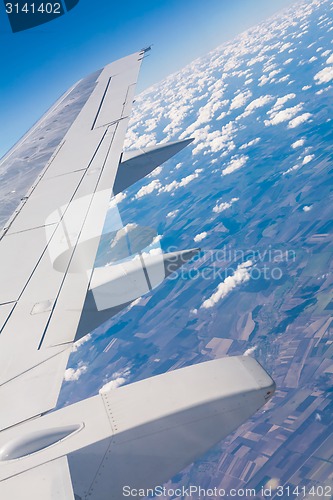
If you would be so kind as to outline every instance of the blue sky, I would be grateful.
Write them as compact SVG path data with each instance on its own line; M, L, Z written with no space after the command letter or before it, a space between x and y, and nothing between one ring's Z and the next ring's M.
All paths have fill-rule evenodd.
M4 154L62 93L77 80L113 60L152 44L153 48L142 69L138 90L142 90L180 68L192 60L285 7L294 4L295 0L150 0L143 1L80 0L79 4L65 16L34 29L12 34L4 10L0 8L0 36L2 40L0 86L1 129L0 155Z

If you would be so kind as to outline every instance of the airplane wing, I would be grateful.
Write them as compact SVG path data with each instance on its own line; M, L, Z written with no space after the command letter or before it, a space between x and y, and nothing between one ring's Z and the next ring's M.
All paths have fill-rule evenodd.
M0 344L0 399L7 408L0 415L0 430L44 412L55 406L90 280L98 244L97 238L94 245L86 255L86 268L77 274L70 270L77 264L80 245L94 226L93 234L101 234L119 163L143 52L139 52L109 65L98 75L94 89L70 128L22 201L22 205L5 226L0 244L0 270L3 284L0 294L0 316L2 321ZM64 257L62 269L55 269L52 260L51 250L59 247L59 254L66 246L69 250ZM66 227L66 219L75 221ZM28 390L30 394L29 399L23 396Z
M163 436L168 435L169 415L177 422L178 414L181 424L193 420L189 408L204 408L203 391L193 392L184 407L176 393L174 404L155 415L152 408L138 419L126 420L122 432L113 419L113 412L119 412L120 423L126 412L133 413L148 390L157 397L161 387L170 383L168 378L132 388L128 394L130 407L123 406L124 400L102 395L72 407L69 414L58 411L44 415L55 407L73 342L128 305L131 301L154 288L169 274L193 256L198 249L158 255L138 251L135 258L119 259L114 266L95 268L95 260L111 196L124 190L188 144L190 140L167 144L137 152L123 153L123 145L141 62L145 54L145 49L112 63L72 88L9 153L0 164L2 176L8 179L8 172L24 164L24 158L35 157L35 164L23 178L37 177L4 227L0 238L0 270L1 274L0 303L0 498L73 499L72 476L76 498L120 498L105 495L105 491L93 494L95 478L89 476L88 484L81 484L76 467L89 467L89 461L94 457L92 468L97 474L111 443L130 436L144 436L152 421L154 430L160 429L158 421L162 423ZM254 403L241 413L242 419L264 404L274 384L260 367L253 370L257 375L245 392L255 394ZM175 464L182 466L221 437L219 432L197 444ZM52 129L56 132L47 151L34 144ZM209 379L215 389L208 405L225 396L214 378ZM124 231L119 217L109 236L117 242ZM242 373L236 393L241 392L240 384L248 378L248 370L240 369ZM13 199L9 196L5 200L5 210L12 208ZM83 96L79 106L76 93L77 87ZM186 373L178 379L190 380ZM238 365L233 362L232 369L238 371ZM138 477L146 478L144 470ZM70 119L66 108L71 108ZM212 368L207 373L212 378Z
M110 64L96 75L93 89L79 113L17 209L4 228L0 243L0 269L3 285L0 291L0 319L1 323L0 350L0 399L6 406L6 411L0 413L0 430L52 409L56 403L73 341L78 338L76 334L89 287L97 272L93 270L97 250L115 180L124 189L156 167L158 161L139 175L133 176L126 170L135 171L135 164L128 167L128 160L121 162L123 144L134 97L135 86L144 50ZM161 153L171 146L171 156L175 151L175 145L162 145ZM125 294L123 302L128 304L135 298ZM138 161L147 154L149 160L151 152L137 154ZM81 321L80 336L88 333ZM96 306L95 317L100 317L102 313ZM141 286L139 295L150 290ZM23 396L30 391L29 399ZM150 268L147 260L144 266ZM98 275L104 274L99 268Z

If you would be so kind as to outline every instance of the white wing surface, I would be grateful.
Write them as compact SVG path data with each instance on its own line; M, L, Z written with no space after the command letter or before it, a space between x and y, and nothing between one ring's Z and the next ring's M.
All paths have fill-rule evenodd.
M99 239L95 238L85 257L84 269L80 269L80 243L92 234L101 235L121 155L140 65L145 52L139 52L109 65L98 75L95 87L90 96L49 161L6 226L0 242L0 274L1 278L0 301L1 334L0 339L0 405L6 410L0 412L0 430L52 409L56 404L69 354L82 311L91 276ZM55 269L52 260L52 251L68 249L63 259L61 269ZM71 272L75 267L82 272Z
M4 195L0 201L0 224L13 208L17 194L23 199L3 229L0 240L0 499L13 500L109 500L122 498L125 486L136 489L152 487L162 483L202 454L253 415L274 393L274 382L254 359L241 357L226 358L188 367L109 391L56 411L50 411L55 407L74 340L80 338L128 305L136 298L152 290L166 277L195 255L198 249L162 254L143 251L152 235L150 227L130 232L122 224L119 212L115 213L113 225L103 237L110 237L109 253L112 264L107 267L94 267L111 195L123 191L190 143L192 139L154 146L140 151L122 152L140 66L146 49L115 62L80 82L66 93L20 142L0 162L0 184ZM37 178L27 193L22 197L23 186L37 174ZM9 188L11 173L16 175L17 193Z

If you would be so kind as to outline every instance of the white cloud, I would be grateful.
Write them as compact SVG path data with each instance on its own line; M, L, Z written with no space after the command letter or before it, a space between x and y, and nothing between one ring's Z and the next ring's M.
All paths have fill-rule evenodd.
M248 157L246 156L239 156L241 157L231 159L231 160L228 166L222 170L222 175L227 175L243 167L246 163L248 159Z
M312 206L304 206L303 209L304 212L309 212L312 208Z
M290 121L288 124L288 128L295 128L300 125L304 123L310 119L312 115L309 113L303 113Z
M161 187L159 190L159 192L171 192L179 188L179 182L175 180L165 186Z
M163 168L160 166L156 168L149 174L149 177L155 177L159 175L162 171Z
M147 195L160 188L162 186L161 185L160 181L156 179L156 180L151 181L149 184L142 187L140 189L136 195L135 198L138 199L143 197Z
M99 394L104 394L121 386L125 384L131 372L127 367L125 370L118 372L114 373L111 380L103 385L101 389L99 390Z
M326 63L329 64L333 64L333 54L331 55L330 56L327 60Z
M126 380L124 377L120 377L107 383L103 385L103 386L99 391L100 394L104 394L112 390L116 389L124 384L125 384Z
M239 198L233 198L228 202L223 202L219 204L217 203L213 209L213 212L216 213L220 213L229 208L236 202L239 201Z
M278 98L272 109L270 113L274 113L276 111L280 110L283 106L289 100L296 98L296 94L294 93L290 93L282 97Z
M149 132L150 132L156 129L158 124L158 120L155 118L150 119L146 120L145 124L146 126L146 131Z
M304 145L305 141L304 139L300 139L296 141L290 146L294 149L301 147Z
M194 174L191 174L184 178L182 178L179 184L179 187L183 187L187 185L195 179L199 177L199 174L204 170L200 169L197 169Z
M130 223L125 226L117 231L115 235L110 244L110 249L112 249L116 247L119 242L126 239L128 234L132 231L136 229L138 225L134 223Z
M197 146L192 150L192 154L195 155L201 153L205 149L209 149L214 152L217 152L223 149L231 150L235 147L232 140L238 129L236 127L234 122L232 120L223 126L221 130L215 130L212 132L210 132L210 126L206 126L197 130L192 134L194 138L194 143Z
M120 192L112 198L111 199L109 205L110 208L114 208L116 206L127 197L126 193L122 192Z
M288 81L288 80L290 77L290 75L288 74L280 78L277 82L278 83L280 83ZM288 82L288 86L290 83L292 82Z
M70 368L66 369L64 376L64 380L67 381L78 381L81 376L81 375L87 371L87 366L85 365L81 365L83 366L79 366L76 370L72 368Z
M199 177L199 174L204 170L200 169L196 169L194 173L187 176L181 179L181 181L177 181L175 180L165 186L159 188L159 193L166 192L172 192L181 187L185 187L186 186L195 179Z
M288 42L286 43L284 43L281 47L279 51L281 53L288 49L288 48L292 47L292 43Z
M140 261L140 257L144 258L144 259L150 256L159 255L160 255L163 253L162 249L158 247L159 248L152 248L147 251L143 251L139 254L141 255L137 254L135 255L132 260L135 261Z
M241 92L234 97L230 105L230 110L238 109L239 108L245 105L247 101L251 98L252 94L248 89L247 91Z
M176 216L178 214L179 210L179 209L172 211L168 213L166 217L168 218L172 218Z
M331 82L329 81L333 80L333 66L329 66L320 71L314 76L314 80L316 80L317 84L321 84Z
M260 142L261 138L257 137L259 138L256 138L252 140L247 143L243 144L239 149L242 150L252 146L255 145Z
M266 126L271 125L277 125L286 121L290 120L302 110L302 104L298 104L298 105L279 111L275 113L274 114L270 120L266 120L265 123Z
M163 236L164 235L157 234L159 235L156 235L153 239L151 244L155 244L160 242L162 240Z
M238 265L236 270L232 276L228 276L223 282L219 284L215 292L211 296L202 303L201 308L208 309L214 307L218 302L224 298L234 289L239 285L250 280L250 276L249 269L254 263L250 260Z
M226 117L228 113L224 111L215 119L217 120L221 120Z
M247 106L243 115L247 116L248 115L253 111L262 107L266 105L272 101L273 97L270 95L264 95L254 100L250 103Z
M199 234L198 234L194 237L194 241L196 242L200 242L201 241L205 238L206 238L208 234L207 232L203 232Z
M73 344L73 352L76 352L80 347L91 339L91 335L90 333L88 334L77 341Z
M250 356L257 350L257 346L254 346L249 348L244 352L243 356Z
M307 164L313 160L315 156L313 155L308 155L306 156L305 156L303 160L302 165L306 165Z
M283 172L282 176L283 175L286 175L301 168L301 165L298 165L298 164L288 169L287 171Z

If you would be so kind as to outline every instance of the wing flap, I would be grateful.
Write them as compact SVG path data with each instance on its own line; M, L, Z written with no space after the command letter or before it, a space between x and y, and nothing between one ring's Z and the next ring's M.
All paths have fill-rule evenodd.
M4 481L0 482L0 498L9 500L12 499L37 500L74 500L74 496L68 464L66 456L27 471Z
M66 203L72 198L83 176L83 171L72 172L66 176L66 180L62 177L56 177L49 179L42 179L37 185L31 196L25 201L24 210L20 211L7 233L8 235L40 227L44 227L46 224L51 225L59 223L61 219L61 213L57 209ZM30 235L25 235L27 241ZM47 216L52 213L52 218Z
M64 374L71 351L71 347L66 346L55 349L51 349L43 353L44 360L39 356L30 359L30 363L40 363L33 367L29 367L27 371L0 386L0 398L2 410L0 413L0 430L6 429L17 423L39 415L53 408L61 388ZM4 498L0 494L0 498Z
M32 230L28 233L24 232L8 235L0 241L0 265L1 281L6 285L0 287L0 302L3 303L7 302L18 301L24 289L35 269L46 247L45 229L40 227Z

